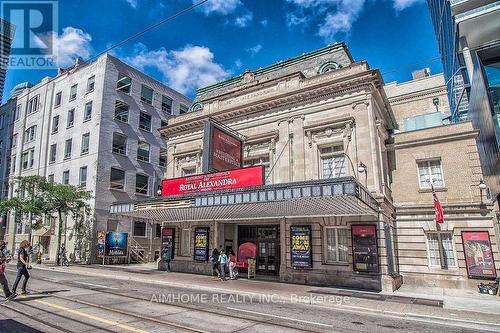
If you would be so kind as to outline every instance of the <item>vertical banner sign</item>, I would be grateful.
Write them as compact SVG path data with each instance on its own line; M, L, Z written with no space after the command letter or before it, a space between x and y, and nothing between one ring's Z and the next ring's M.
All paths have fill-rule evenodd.
M195 228L195 232L194 253L194 261L208 261L209 253L209 228Z
M290 232L291 246L291 261L292 267L297 268L311 268L312 266L311 232L312 234L311 225L307 225L303 226L291 226Z
M175 239L175 229L173 228L163 228L161 232L161 236L162 254L163 255L168 251L170 251L170 259L174 259Z
M97 258L103 258L105 254L105 246L106 232L104 231L97 231L97 235L96 254Z
M108 232L106 235L106 242L105 255L111 257L122 257L127 256L128 240L128 233L120 232Z
M243 141L236 135L229 132L209 121L204 125L203 170L204 173L220 172L241 168L242 167Z
M496 279L496 272L493 255L490 242L488 231L462 231L462 238L468 275L469 278Z
M376 273L379 271L378 262L378 252L376 228L376 225L352 225L351 227L353 250L353 267L354 271Z

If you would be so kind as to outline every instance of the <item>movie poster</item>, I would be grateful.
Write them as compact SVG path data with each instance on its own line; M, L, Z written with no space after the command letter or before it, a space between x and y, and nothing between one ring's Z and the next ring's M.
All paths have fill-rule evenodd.
M490 242L488 231L462 231L462 238L468 275L469 278L496 279L496 272L493 255Z
M97 258L103 258L105 254L105 252L106 232L104 231L97 231L97 237L96 254Z
M106 235L106 247L105 252L107 257L122 257L127 256L128 240L128 233L120 232L108 232Z
M161 235L162 253L164 260L166 251L170 251L169 253L170 259L174 259L175 239L175 229L173 228L163 228L161 231Z
M297 268L311 268L312 264L311 233L312 233L310 224L303 226L291 226L290 232L291 246L291 261L292 267Z
M353 255L353 267L354 271L361 272L376 273L379 271L378 262L378 252L376 228L376 225L352 225L351 228L353 249L352 247Z
M194 253L194 261L208 261L209 253L209 228L195 228L195 232Z

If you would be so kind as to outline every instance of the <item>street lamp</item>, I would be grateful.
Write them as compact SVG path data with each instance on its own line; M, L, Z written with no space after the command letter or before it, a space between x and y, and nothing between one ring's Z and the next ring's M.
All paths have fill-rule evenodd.
M358 173L364 173L365 175L365 188L367 185L367 167L363 162L359 162L357 170L358 170Z
M481 198L481 204L483 204L483 190L484 192L487 188L487 186L484 182L482 178L479 183L479 187Z

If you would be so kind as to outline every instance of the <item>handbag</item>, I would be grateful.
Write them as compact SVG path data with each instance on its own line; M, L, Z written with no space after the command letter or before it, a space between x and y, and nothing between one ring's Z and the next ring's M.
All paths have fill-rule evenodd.
M5 263L1 263L3 264L0 264L0 274L3 274L5 271L5 267L6 269Z

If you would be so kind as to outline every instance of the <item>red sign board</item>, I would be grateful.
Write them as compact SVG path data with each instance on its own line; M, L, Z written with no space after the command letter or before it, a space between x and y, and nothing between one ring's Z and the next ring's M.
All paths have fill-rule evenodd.
M486 231L462 231L462 236L465 258L467 269L469 279L470 278L495 279L496 277L496 271L494 263L493 253L491 247L489 233Z
M212 164L213 170L219 171L223 171L241 168L241 161L242 141L220 130L216 127L213 127L212 132Z
M214 191L240 188L249 187L260 186L264 184L264 177L263 166L255 166L251 167L238 169L222 172L169 179L162 180L162 196L182 195L187 194Z

